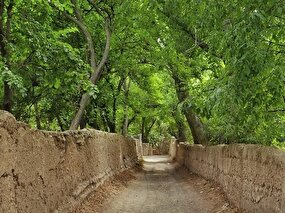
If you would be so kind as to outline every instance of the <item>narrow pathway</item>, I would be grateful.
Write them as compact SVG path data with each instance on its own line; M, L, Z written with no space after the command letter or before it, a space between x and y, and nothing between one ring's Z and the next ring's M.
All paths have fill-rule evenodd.
M144 158L143 172L137 173L136 175L136 179L131 181L123 191L106 201L103 208L103 213L169 213L173 212L178 213L192 213L223 212L237 212L231 208L221 193L218 191L206 181L196 176L189 179L190 175L187 173L182 171L178 172L176 170L177 164L171 163L168 156L149 156ZM212 193L203 193L207 190Z

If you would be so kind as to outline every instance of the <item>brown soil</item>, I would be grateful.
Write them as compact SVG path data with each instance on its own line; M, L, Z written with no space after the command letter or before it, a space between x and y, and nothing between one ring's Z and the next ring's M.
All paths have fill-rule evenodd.
M116 175L99 187L79 206L77 208L73 213L101 213L103 210L103 205L106 200L111 197L114 196L120 192L128 186L128 182L135 179L135 172L138 170L136 169L132 170L127 170L117 175Z
M179 169L179 175L180 173L182 179L184 179L187 183L192 185L196 192L198 192L202 195L204 199L210 201L214 204L213 207L212 212L215 213L241 213L241 211L239 210L231 204L229 203L224 193L219 185L210 181L207 180L199 176L184 169Z
M223 192L219 186L183 169L179 168L177 164L170 163L168 157L162 157L157 156L145 158L143 171L126 171L107 182L92 195L87 199L83 203L74 213L92 213L96 212L117 213L123 213L127 212L134 213L138 212L151 213L166 213L170 212L181 213L185 212L202 213L236 213L241 212L229 204Z

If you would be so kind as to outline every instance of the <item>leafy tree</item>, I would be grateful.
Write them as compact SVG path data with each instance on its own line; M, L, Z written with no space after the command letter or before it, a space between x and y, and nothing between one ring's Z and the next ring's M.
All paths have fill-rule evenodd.
M57 0L47 1L41 0L28 2L12 0L6 1L1 0L0 5L0 49L1 85L3 89L0 94L3 109L13 112L16 117L39 129L58 130L85 128L94 128L106 131L133 135L142 134L144 142L157 143L164 137L175 136L180 141L188 140L194 143L231 143L238 142L272 144L279 144L285 138L284 47L284 5L281 1L273 0L266 2L248 0L219 2L213 0L205 1L189 0L152 1L146 0L131 1Z

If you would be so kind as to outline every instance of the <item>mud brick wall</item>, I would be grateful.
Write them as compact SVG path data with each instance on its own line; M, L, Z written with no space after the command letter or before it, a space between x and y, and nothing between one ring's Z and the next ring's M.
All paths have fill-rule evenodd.
M198 145L188 145L180 143L178 146L177 157L177 161L191 171L208 179L215 181L221 185L230 202L234 204L239 208L248 212L269 213L285 213L285 152L272 147L268 147L259 145L247 145L243 144L227 145L221 145L205 147Z
M57 132L51 132L35 130L30 129L26 124L17 122L12 115L4 111L0 111L0 212L11 213L21 213L69 212L89 194L93 191L109 177L127 168L134 166L137 160L136 148L136 144L134 140L125 138L119 135L92 130Z

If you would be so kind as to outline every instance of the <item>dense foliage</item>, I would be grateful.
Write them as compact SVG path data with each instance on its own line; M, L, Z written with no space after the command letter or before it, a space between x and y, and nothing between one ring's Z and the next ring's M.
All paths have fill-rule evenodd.
M203 142L207 138L210 143L233 143L238 142L272 144L282 144L285 138L285 3L279 0L261 1L239 0L223 1L179 0L159 1L139 0L135 1L125 0L32 0L28 1L16 0L0 1L0 15L1 85L3 89L0 94L3 109L10 111L19 119L39 129L56 130L68 130L84 95L88 96L80 123L81 128L94 128L106 131L132 135L142 134L144 142L156 143L165 137L174 136L181 140L192 141L191 132L195 143ZM111 38L109 50L107 46L106 30L110 31ZM91 82L89 77L97 72L98 80ZM102 60L107 52L107 61ZM199 137L205 133L206 137ZM103 66L99 69L101 61Z

